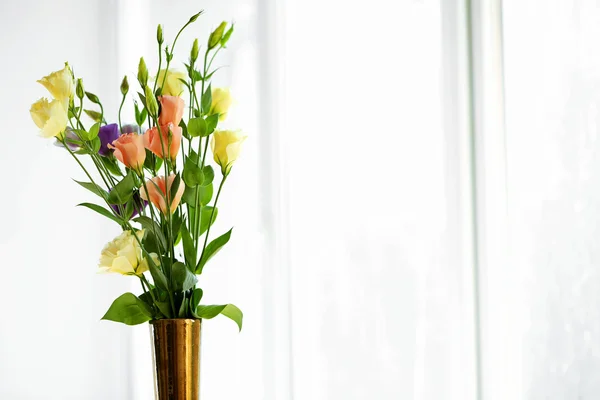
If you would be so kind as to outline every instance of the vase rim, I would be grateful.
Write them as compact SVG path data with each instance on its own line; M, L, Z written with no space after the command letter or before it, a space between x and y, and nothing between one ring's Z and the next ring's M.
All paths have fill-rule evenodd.
M162 319L158 319L149 321L150 324L161 323L187 323L202 322L201 318L196 319L194 318L166 318Z

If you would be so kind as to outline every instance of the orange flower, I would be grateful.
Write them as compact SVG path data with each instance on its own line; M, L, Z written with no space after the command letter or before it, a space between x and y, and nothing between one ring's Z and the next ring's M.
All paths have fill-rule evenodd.
M127 167L140 172L142 171L146 155L143 136L138 135L134 133L122 134L119 138L108 144L108 148L116 150L114 152L115 157Z
M164 95L159 97L160 105L161 103L161 109L158 121L161 127L166 125L170 123L174 125L174 126L178 126L183 116L184 110L184 102L182 98L173 96Z
M163 176L158 176L146 182L146 184L140 188L140 194L142 199L149 201L164 214L166 214L167 206L166 198L170 195L171 187L176 176L175 174L171 174L168 178L166 184ZM180 201L185 189L184 181L180 181L180 184L170 204L170 213L172 214L176 209ZM148 193L145 192L147 188Z
M173 124L169 124L160 127L160 134L157 126L150 129L143 135L145 147L158 156L164 159L163 148L165 152L171 160L175 160L176 157L180 148L182 135L182 128Z

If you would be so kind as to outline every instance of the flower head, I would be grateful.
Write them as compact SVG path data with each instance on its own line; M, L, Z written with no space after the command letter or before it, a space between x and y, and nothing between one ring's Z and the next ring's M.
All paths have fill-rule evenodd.
M166 125L170 123L175 126L179 126L184 112L184 101L179 97L164 95L159 97L159 100L161 105L161 109L158 121L160 126Z
M166 199L171 195L171 189L176 175L171 173L166 182L164 177L158 176L146 182L146 184L140 188L140 194L142 199L149 201L165 215L167 212L167 203ZM172 214L176 209L180 201L185 189L184 181L180 181L179 186L170 203L170 213ZM145 192L147 188L148 193Z
M229 89L218 88L214 88L212 91L212 102L210 112L210 114L219 114L219 120L222 121L226 119L228 111L232 103L232 98Z
M138 135L134 133L128 133L120 136L111 143L107 144L109 149L114 149L114 154L117 159L122 162L125 166L138 172L142 172L146 155L143 136Z
M239 156L241 145L247 136L242 135L240 131L220 130L214 132L211 141L211 150L212 150L215 162L221 167L222 174L225 175L229 174L233 164Z
M158 127L154 127L150 129L143 135L145 147L153 153L162 158L169 158L174 161L180 149L182 133L182 128L178 126L174 126L173 124L169 124L160 128L160 132Z
M136 275L141 276L144 272L148 270L148 260L143 257L142 250L138 242L142 240L144 236L144 230L140 230L135 233L137 240L131 230L126 230L110 242L103 248L99 262L100 272L106 272L119 273L123 275ZM157 254L152 253L151 256L156 264L159 262Z
M55 99L60 101L65 109L67 110L71 99L73 99L75 92L75 86L71 70L65 62L65 66L62 70L56 71L37 81L40 83L46 88Z
M55 99L50 102L45 98L41 98L31 106L30 114L34 122L41 130L41 136L48 138L52 137L56 137L60 138L64 137L64 132L67 126L68 120L68 114L66 109L61 101Z
M108 156L111 154L113 147L108 146L120 137L118 124L114 123L106 125L100 127L99 131L98 136L100 140L101 144L98 154L102 156Z
M169 70L161 69L156 78L157 83L161 88L161 95L180 96L183 92L184 84L179 80L181 79L185 81L186 77L185 73L178 71ZM162 84L164 79L164 85ZM165 72L166 74L166 80L165 77Z

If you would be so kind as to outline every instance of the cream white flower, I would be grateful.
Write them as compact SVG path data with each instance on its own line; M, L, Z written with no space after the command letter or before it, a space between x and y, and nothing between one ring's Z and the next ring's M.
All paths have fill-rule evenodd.
M224 89L222 88L214 88L211 93L212 101L211 107L210 114L219 114L219 120L222 121L226 119L228 111L233 101L229 88Z
M221 168L223 175L227 175L231 169L233 164L239 156L241 150L241 146L246 137L238 131L224 130L218 130L213 133L211 144L211 148L215 161Z
M186 79L186 74L182 72L169 69L166 75L166 80L165 75L166 69L160 70L156 79L159 86L161 86L161 95L180 96L184 91L184 84L180 81ZM164 79L164 85L162 84Z
M72 74L68 64L65 63L65 66L62 70L56 71L37 81L41 84L48 90L53 97L61 102L67 111L71 99L73 99L75 94L75 86Z
M55 99L50 102L45 98L41 98L31 106L30 114L34 122L41 130L41 136L46 138L57 137L61 138L68 124L68 114L61 101Z
M126 230L110 242L106 244L101 253L99 264L100 272L106 272L119 273L123 275L136 275L141 276L144 272L148 270L148 260L143 255L142 250L136 238L130 230ZM140 230L135 233L140 242L144 236L144 230ZM154 253L149 254L157 266L159 263L158 256Z

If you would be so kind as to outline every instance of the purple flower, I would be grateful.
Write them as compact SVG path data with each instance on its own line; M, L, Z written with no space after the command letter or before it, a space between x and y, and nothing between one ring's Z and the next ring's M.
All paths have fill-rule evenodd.
M100 127L99 131L98 136L101 142L101 145L98 154L102 156L108 156L112 153L112 149L108 149L108 144L112 144L112 142L119 138L120 134L118 124L114 123Z
M139 191L136 191L133 196L134 207L132 215L131 214L130 219L134 217L140 213L148 204L148 202L144 200L141 199ZM121 207L125 212L126 205L119 206L117 205L111 205L111 207L117 215L122 216L121 211L119 207Z

